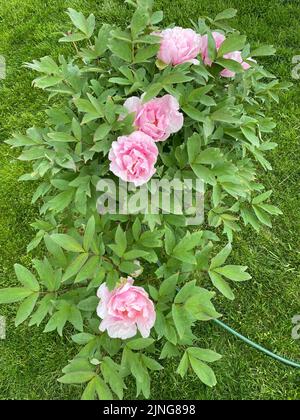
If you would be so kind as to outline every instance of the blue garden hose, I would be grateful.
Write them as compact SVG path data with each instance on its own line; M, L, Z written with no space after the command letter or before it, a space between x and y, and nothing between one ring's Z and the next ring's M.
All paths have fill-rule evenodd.
M222 322L216 319L217 320L213 320L215 323L232 334L252 347L267 355L280 362L292 367L300 369L300 364L290 360L284 358L280 356L275 354L252 341L242 335L228 326Z

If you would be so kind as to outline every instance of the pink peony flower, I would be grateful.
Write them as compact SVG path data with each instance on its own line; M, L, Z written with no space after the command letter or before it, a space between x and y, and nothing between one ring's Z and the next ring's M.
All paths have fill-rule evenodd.
M245 71L252 67L246 62L243 61L242 55L240 51L236 51L236 52L229 53L224 55L225 60L226 59L230 59L236 61L241 64ZM225 69L220 73L221 75L221 76L229 78L235 77L236 73L227 69Z
M182 64L186 62L190 62L194 64L199 64L199 60L195 58L200 54L201 48L201 36L199 35L191 29L186 29L179 27L174 27L176 28L163 30L160 34L155 34L161 36L162 38L160 49L157 56L159 60L160 60L166 64L177 65Z
M111 161L110 170L117 176L126 182L131 182L135 184L135 186L140 186L148 182L151 177L155 174L156 170L154 166L157 160L158 154L158 150L152 138L140 131L136 131L128 136L122 136L118 138L116 142L113 142L109 155L109 160Z
M124 106L128 111L130 113L135 113L135 127L149 136L155 141L164 141L173 133L177 132L182 128L184 120L183 116L179 111L179 104L176 98L171 95L166 95L160 98L156 98L144 104L142 103L142 99L133 96L125 101Z
M202 58L205 65L210 66L212 65L212 61L209 56L208 47L208 36L206 35L205 34L202 38ZM226 39L224 35L218 32L212 32L212 35L215 41L217 50L218 51L225 40Z
M230 59L239 62L246 71L251 67L248 63L243 61L242 55L240 51L236 51L224 55L224 59ZM210 66L212 65L212 61L209 56L208 51L208 36L204 35L202 38L202 57L204 64ZM215 41L217 50L218 51L225 40L226 39L224 35L218 32L213 32L212 35ZM220 73L222 77L230 78L235 77L236 73L227 69L225 69ZM254 62L254 60L250 60Z
M126 339L136 336L138 329L144 338L149 337L151 328L153 327L156 319L156 315L154 305L145 290L141 287L133 286L134 281L130 276L126 279L122 279L122 283L117 288L110 292L105 283L100 286L97 295L100 299L100 303L97 309L97 314L102 320L100 327L100 331L106 331L111 338L117 338Z

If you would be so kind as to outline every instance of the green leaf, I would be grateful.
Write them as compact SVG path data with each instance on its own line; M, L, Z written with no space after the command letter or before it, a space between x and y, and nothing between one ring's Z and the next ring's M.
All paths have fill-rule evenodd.
M242 125L241 130L248 141L255 146L258 147L260 146L260 141L258 137L256 135L255 130L249 127L245 126L243 127Z
M83 246L84 250L88 252L93 241L95 233L95 220L94 216L91 216L86 226L83 242Z
M74 189L72 188L70 189L62 192L47 202L47 207L52 211L56 213L60 213L68 207L72 201L74 197Z
M168 85L179 84L191 81L193 80L193 77L189 76L188 76L184 73L180 71L176 71L172 72L163 77L162 82L163 85Z
M109 82L113 84L117 84L123 86L127 86L131 85L131 81L125 78L118 77L114 77L109 79ZM105 137L104 135L103 139Z
M39 297L39 293L33 293L33 294L26 298L21 304L18 310L15 321L15 326L17 327L21 324L30 316L33 311L37 301Z
M211 350L207 349L203 349L196 347L189 347L187 351L189 355L204 362L212 363L220 360L222 357L221 355Z
M59 42L62 43L72 43L81 41L87 38L85 34L79 33L71 33L73 34L68 34L59 39Z
M236 61L231 59L219 58L220 59L216 60L216 63L220 65L225 69L227 69L235 73L243 73L244 71L244 69L240 63Z
M54 313L49 320L46 326L45 325L44 333L51 332L55 330L57 330L60 336L62 336L63 329L68 319L70 309L69 305L65 304L60 309L60 310Z
M95 373L93 372L73 372L65 375L59 379L57 380L61 383L66 384L82 384L88 382L95 377Z
M210 269L214 269L221 266L225 263L232 251L232 246L229 242L220 252L217 256L214 257L211 261Z
M155 97L160 93L163 88L163 85L160 83L154 83L147 89L144 96L143 97L143 103L146 103Z
M115 364L109 357L105 357L102 362L100 366L101 366L101 371L103 375L105 382L109 384L113 392L121 399L123 398L123 390L125 387L123 380L120 374L117 369L118 365Z
M152 231L154 232L148 231L146 231L141 235L140 242L141 245L147 248L159 248L162 246L162 242L160 238L161 238L163 233L158 231Z
M65 374L69 373L84 372L91 372L93 371L93 367L89 361L86 357L86 356L78 356L71 360L70 362L67 366L62 369L62 372Z
M159 371L164 369L162 365L153 359L143 354L142 354L141 358L144 364L149 370L154 371Z
M84 252L84 250L80 244L72 237L68 235L64 234L51 234L51 239L57 244L64 249L68 251L76 253L80 253Z
M154 343L154 340L151 338L139 338L130 341L126 344L128 348L129 348L132 350L140 350L144 349L148 347Z
M32 295L32 290L30 290L23 288L6 288L4 289L0 289L0 304L6 304L15 303L21 301L31 295Z
M173 251L173 256L175 253L178 254L184 252L193 250L201 245L202 235L203 237L203 232L201 231L197 231L199 232L194 232L191 234L188 232L183 239L181 239L177 245L175 247Z
M119 255L121 258L124 254L126 250L127 246L127 242L126 233L123 231L121 226L119 225L117 229L115 237L115 241L117 245L119 251Z
M150 45L146 47L142 48L139 48L136 55L134 59L134 63L141 63L146 61L152 57L156 55L159 49L159 45L155 44L154 45Z
M266 212L272 215L281 215L283 214L281 210L277 207L269 204L260 204L259 207Z
M25 288L34 291L32 292L37 292L40 290L40 286L35 276L26 268L21 265L17 264L14 265L15 272L19 281L22 283Z
M95 339L95 336L91 334L85 333L80 333L72 336L72 340L77 344L82 345L84 345Z
M98 377L95 379L96 383L96 390L99 400L109 401L113 400L113 396L108 386L101 378Z
M35 325L39 326L48 314L51 309L53 308L52 301L52 299L55 297L51 294L47 294L39 303L38 309L36 311L32 316L29 322L29 326L31 326Z
M93 280L91 281L90 282L87 288L88 291L95 288L99 288L99 287L102 283L104 279L106 274L106 270L102 267L98 267L97 271Z
M95 41L95 55L96 53L99 58L101 56L107 51L108 47L108 42L110 37L110 33L112 28L109 24L103 24L100 29L98 33L98 36Z
M62 277L62 271L63 270L59 269L55 271L54 270L48 259L45 257L43 261L35 260L34 261L34 265L39 275L42 282L45 286L50 292L56 291L60 288Z
M197 261L195 256L193 252L184 251L176 252L174 251L172 256L178 260L184 263L195 265L197 264Z
M215 22L222 20L225 20L234 18L237 14L237 10L232 8L228 8L230 9L227 9L217 15L214 20L215 20Z
M163 11L158 11L154 12L151 16L151 21L150 19L151 25L155 25L159 23L163 20L164 15Z
M81 311L94 312L95 312L97 307L99 304L99 298L96 296L92 296L79 302L77 306Z
M148 252L141 250L136 249L129 251L124 254L124 259L129 260L134 260L140 258L146 257L148 254L149 256Z
M222 122L231 124L238 123L239 123L239 119L233 116L231 112L224 108L222 108L216 111L211 114L211 119L214 121Z
M252 278L249 274L245 272L248 268L248 267L232 265L226 265L228 266L217 268L215 268L214 271L231 280L240 282L249 280Z
M179 278L179 274L177 273L176 273L162 282L159 289L159 297L162 297L167 296L172 300L175 294L176 290L177 283Z
M191 364L192 368L200 380L206 385L210 387L214 387L217 383L217 381L214 373L212 369L207 365L194 357L190 355L189 356L189 360Z
M213 85L210 84L193 90L189 95L188 98L188 100L194 102L198 102L202 97L208 93L213 89Z
M210 321L208 320L219 318L220 314L216 310L214 306L211 301L215 294L204 289L196 287L194 292L192 296L187 299L184 306L186 310L195 320L204 321Z
M169 342L166 342L162 350L160 357L160 359L171 358L180 356L179 355L179 351L176 346Z
M114 54L118 57L127 62L130 63L132 59L132 49L131 44L125 41L120 41L122 40L112 38L109 42L109 48L113 54Z
M85 253L78 255L72 262L67 269L64 275L63 276L62 281L64 282L68 280L72 277L78 274L78 273L89 258L89 254Z
M139 34L145 29L148 23L149 19L149 14L146 7L138 7L135 12L132 18L130 28L131 26L132 39L136 39Z
M260 224L258 220L253 211L244 207L244 208L241 209L241 214L243 219L246 226L249 224L258 232L259 232L260 228Z
M165 232L165 248L168 255L172 255L172 253L176 245L176 239L173 230L167 226L166 225Z
M272 190L271 190L269 191L268 191L255 197L252 201L252 204L255 205L259 204L264 202L270 198L272 194Z
M131 275L135 273L140 267L140 266L132 262L128 261L125 261L120 264L119 268L121 272Z
M23 153L19 157L18 159L22 161L28 161L37 160L41 159L45 157L45 148L43 147L32 147L28 149L23 151Z
M195 134L191 136L188 140L187 146L189 159L190 164L192 164L195 162L196 158L200 152L201 148L201 137L197 134L195 132Z
M39 88L42 89L46 89L53 86L57 85L63 81L63 77L61 76L43 76L45 77L40 77L34 80L33 83L34 86Z
M83 120L81 124L86 123L103 117L103 111L99 107L95 101L96 100L92 100L92 104L90 100L80 98L73 101L78 109L79 112L86 113L87 115ZM89 98L92 99L91 95Z
M64 253L59 245L51 239L51 238L48 234L46 235L45 235L44 239L46 247L49 253L53 255L53 256L61 267L65 267L67 264L67 260L64 254Z
M178 333L180 339L182 339L183 338L185 334L187 329L190 325L187 319L186 312L183 306L177 304L173 304L172 307L172 315L176 329Z
M208 38L208 55L211 61L214 62L217 56L217 52L216 43L213 36L211 31L209 30L207 34Z
M87 262L81 269L77 275L76 280L75 278L75 283L79 283L83 281L88 279L92 279L94 276L97 269L99 272L101 261L100 263L100 258L96 256L92 256Z
M89 38L91 37L94 31L95 27L95 19L94 15L90 15L88 19L87 20L81 12L79 13L74 10L75 9L69 8L67 13L72 21L75 27L77 28Z
M187 299L195 292L196 286L196 281L194 280L192 281L187 283L182 287L178 293L175 298L174 303L178 303L178 304L186 302Z
M181 360L176 372L183 378L184 378L188 370L189 366L189 359L187 353L185 352Z
M81 400L84 401L91 401L95 400L96 390L96 377L94 377L88 384L85 389L82 395Z
M150 285L148 285L149 293L151 297L154 301L157 301L158 299L158 291L154 286Z
M72 305L69 312L68 316L68 320L74 327L74 328L80 332L84 331L83 330L83 321L82 316L80 311L76 306Z
M161 71L167 68L168 66L168 64L167 64L162 61L158 59L157 59L155 63L156 67Z
M138 217L135 220L135 221L132 226L132 230L133 236L136 242L138 242L141 234L141 223Z
M232 34L234 35L229 36L222 44L218 52L218 57L222 57L226 54L236 51L241 50L244 48L246 41L247 37L242 35L236 34Z
M192 119L196 121L201 122L203 123L205 120L205 114L201 111L200 111L196 108L188 105L183 107L183 111Z
M107 123L102 123L97 129L94 135L94 142L102 140L107 137L107 136L111 130L112 126Z
M77 142L77 139L72 136L71 134L63 132L52 132L54 133L49 133L48 136L51 140L57 142L68 143Z
M145 366L142 362L141 359L141 355L130 352L127 357L130 370L132 374L136 380L137 393L136 396L138 396L141 392L144 394L145 398L149 398L150 394L150 379L147 368Z
M33 63L26 63L26 67L32 69L41 73L52 74L58 74L60 73L60 69L52 57L48 56L42 58L38 61L39 60L34 60Z
M12 135L14 136L10 139L5 141L6 144L8 144L14 148L19 147L29 146L33 146L38 144L41 142L35 139L32 139L26 136L19 133L17 133Z
M253 51L251 53L251 57L267 56L271 56L275 55L276 51L276 49L271 45L265 45L259 47Z
M209 184L214 186L216 183L216 179L214 174L212 170L203 165L199 164L192 164L191 166L193 171L198 178Z
M222 278L222 276L217 273L213 271L209 271L209 275L211 279L213 284L226 298L230 300L234 300L236 298L235 297L230 287L226 281Z
M175 345L179 344L178 343L178 340L176 330L174 326L169 322L167 322L165 326L165 330L163 335L165 336L168 341Z
M204 95L200 98L199 102L207 107L211 107L216 106L216 102L215 101L211 96L207 95ZM204 124L207 124L207 118L205 118Z
M108 272L108 274L106 280L106 284L109 289L109 290L113 290L116 286L116 285L119 280L119 273L115 270Z
M272 224L270 216L263 210L261 206L252 205L256 216L261 223L269 227L272 227Z
M219 148L207 148L207 149L201 152L200 152L195 161L196 164L205 164L216 165L221 159L223 155L222 154Z
M76 140L80 142L82 139L82 130L81 126L79 122L76 118L73 118L72 123L72 131L76 139Z

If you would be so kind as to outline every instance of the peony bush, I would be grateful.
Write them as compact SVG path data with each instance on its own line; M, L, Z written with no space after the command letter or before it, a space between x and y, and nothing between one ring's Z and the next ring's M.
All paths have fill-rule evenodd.
M234 283L251 280L246 266L232 265L229 260L235 233L247 225L258 231L264 226L271 227L271 216L281 214L280 210L270 203L271 191L266 191L259 179L258 170L272 170L265 154L277 146L268 137L277 125L267 116L270 105L288 85L280 82L259 63L260 57L275 54L272 46L250 46L245 36L231 28L228 22L237 12L230 8L214 18L200 18L188 28L158 26L163 19L163 11L153 11L153 0L127 0L133 8L133 17L127 29L105 24L96 29L95 15L86 16L71 9L67 10L73 26L59 41L75 49L72 57L45 57L25 66L41 74L34 81L35 86L50 93L45 126L29 128L25 134L15 134L7 143L22 150L19 160L32 163L32 172L22 176L21 181L38 182L32 201L40 206L40 218L31 225L37 233L28 247L28 253L33 256L31 267L14 265L19 287L0 290L0 304L21 303L16 316L16 327L27 320L30 326L43 326L44 331L69 336L78 347L78 353L63 370L60 382L67 384L83 384L83 399L122 399L128 377L132 376L136 382L137 394L150 398L150 373L163 369L164 359L178 359L177 373L182 377L193 371L205 385L216 386L217 380L211 365L222 357L212 349L206 349L200 336L195 335L194 325L221 317L214 303L216 292L230 300L234 299ZM186 215L162 211L158 214L99 214L97 207L99 181L109 178L116 183L119 179L133 187L145 186L150 189L150 179L204 181L205 221L201 226L189 226Z

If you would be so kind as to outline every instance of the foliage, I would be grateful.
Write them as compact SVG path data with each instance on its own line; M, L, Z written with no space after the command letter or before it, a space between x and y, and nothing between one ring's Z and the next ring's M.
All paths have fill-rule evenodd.
M46 128L30 128L25 135L17 134L7 143L14 147L23 147L20 160L33 162L33 172L22 177L24 181L43 179L33 198L33 202L42 200L41 217L34 225L37 233L28 250L44 245L48 252L43 260L33 260L36 276L18 264L15 269L22 288L0 290L0 303L10 303L23 300L16 318L17 326L30 317L30 325L39 325L46 319L45 332L56 330L62 335L67 322L78 332L71 339L82 347L78 355L64 370L63 383L88 383L82 398L111 398L112 392L122 399L126 376L133 375L137 384L137 394L150 395L149 371L163 368L153 358L161 348L161 358L182 356L177 372L183 377L190 367L205 385L213 386L216 382L214 374L207 364L218 360L220 355L194 347L195 337L191 330L196 321L206 321L220 316L212 303L214 294L192 280L196 271L202 270L221 293L231 300L234 296L228 281L244 281L250 278L243 266L226 265L234 233L249 223L256 231L263 225L271 226L270 216L281 212L268 202L271 195L257 180L256 163L269 171L270 165L264 154L276 145L262 139L276 127L271 119L264 117L263 111L286 85L280 83L268 72L258 65L229 82L218 77L221 67L233 65L217 60L211 69L200 66L185 65L162 69L159 63L154 63L158 47L157 37L150 35L162 17L162 12L152 13L151 1L139 1L130 28L125 30L103 25L94 39L95 20L92 14L88 19L70 8L69 15L76 29L59 40L76 44L76 58L68 60L61 56L58 63L48 56L27 66L43 74L33 83L50 93L51 107L47 112L48 123ZM96 211L96 186L101 177L108 177L109 171L106 156L115 137L132 130L132 118L118 119L124 112L122 104L128 95L145 93L145 101L165 91L177 97L184 112L186 124L183 132L172 137L160 153L159 175L170 179L188 177L204 178L207 184L206 198L209 230L189 232L180 217L99 217ZM157 321L152 339L134 339L124 343L99 334L99 323L95 311L98 301L95 297L96 290L104 280L113 290L120 277L134 272L136 257L146 262L157 278L145 278L142 283L156 303ZM226 51L236 49L237 38L245 58L273 52L271 48L252 52L244 37L238 34L231 37ZM211 31L206 24L233 32L222 20L230 17L228 12L214 19L200 20L194 25L201 34ZM216 245L222 230L230 243L218 253ZM157 269L158 256L162 265Z

